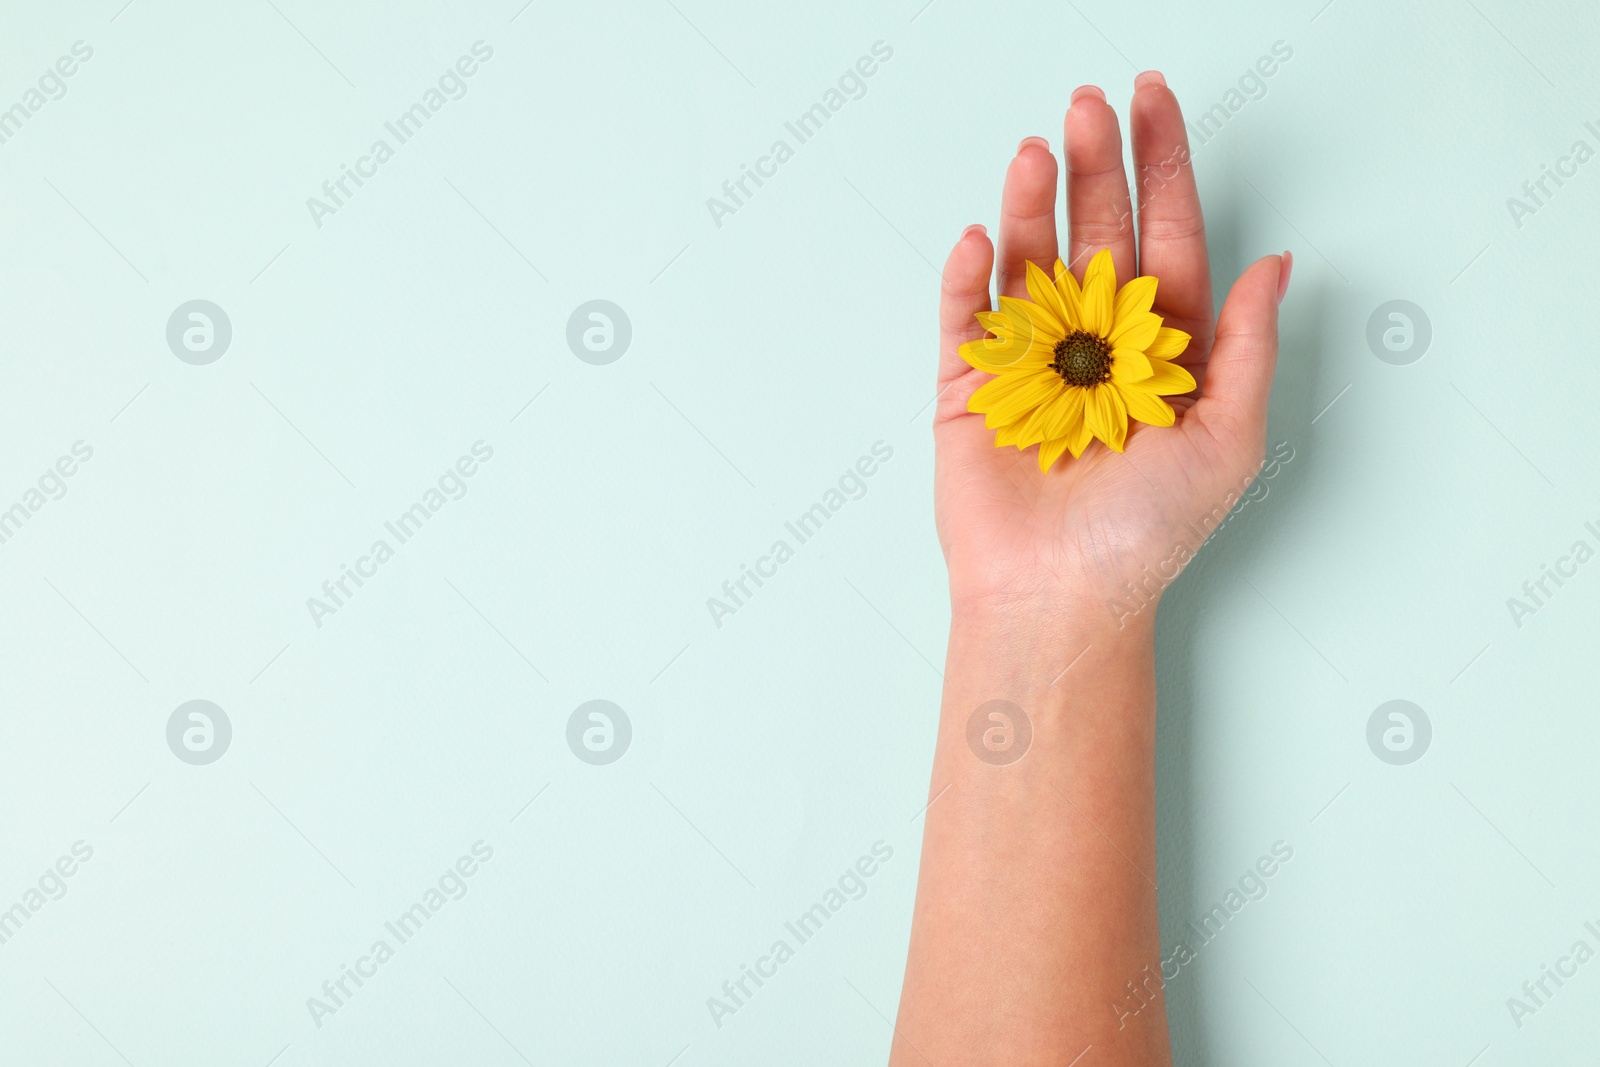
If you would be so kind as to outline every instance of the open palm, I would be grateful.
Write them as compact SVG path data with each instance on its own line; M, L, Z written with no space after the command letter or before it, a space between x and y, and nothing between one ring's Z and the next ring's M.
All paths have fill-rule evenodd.
M1264 452L1267 403L1277 351L1277 308L1289 276L1290 256L1267 256L1238 278L1215 321L1203 223L1179 104L1159 73L1137 78L1130 113L1140 221L1136 240L1118 120L1099 89L1087 86L1075 92L1064 123L1069 229L1067 247L1058 247L1056 227L1057 162L1042 137L1024 140L1007 173L1003 194L997 283L1000 295L1026 299L1025 264L1031 261L1049 272L1059 255L1081 281L1084 267L1098 249L1110 249L1120 286L1141 273L1159 278L1154 311L1193 339L1178 361L1200 384L1195 394L1167 398L1179 416L1171 428L1133 424L1121 455L1094 441L1080 458L1064 457L1042 474L1033 449L997 448L982 415L968 412L968 398L992 376L969 367L957 352L962 343L985 335L973 315L990 309L989 283L997 255L982 227L968 227L947 260L941 295L941 353L935 422L937 522L950 569L953 599L1024 603L1057 600L1064 594L1106 599L1122 595L1125 583L1160 563L1167 581L1176 545L1191 542L1236 501L1258 469Z

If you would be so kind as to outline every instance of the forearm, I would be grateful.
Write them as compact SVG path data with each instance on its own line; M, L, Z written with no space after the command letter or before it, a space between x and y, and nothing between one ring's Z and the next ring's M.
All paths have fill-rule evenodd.
M1160 961L1155 879L1153 611L1118 626L1103 606L1083 604L1050 610L958 609L953 620L917 899L892 1064L1067 1064L1093 1044L1095 1065L1170 1063L1165 1015L1158 988L1140 993L1156 1002L1131 1017L1113 1005L1128 998L1126 984ZM1010 763L1003 720L989 720L992 747L969 741L969 722L979 707L999 699L1020 707L1033 735L1024 756ZM1001 704L988 709L1017 718Z

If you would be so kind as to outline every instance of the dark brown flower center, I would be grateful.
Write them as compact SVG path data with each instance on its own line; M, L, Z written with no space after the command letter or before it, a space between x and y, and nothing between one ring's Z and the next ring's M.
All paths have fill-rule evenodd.
M1111 347L1104 339L1083 331L1075 331L1054 346L1053 368L1068 385L1087 387L1109 380L1111 364Z

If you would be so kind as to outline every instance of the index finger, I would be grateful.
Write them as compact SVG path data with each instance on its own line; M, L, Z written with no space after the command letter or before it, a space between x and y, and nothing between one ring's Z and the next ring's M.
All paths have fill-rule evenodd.
M951 252L942 273L939 316L941 341L938 381L941 392L972 368L960 356L960 345L983 337L986 331L976 318L976 313L991 310L989 283L994 261L994 248L982 226L974 224L966 229Z

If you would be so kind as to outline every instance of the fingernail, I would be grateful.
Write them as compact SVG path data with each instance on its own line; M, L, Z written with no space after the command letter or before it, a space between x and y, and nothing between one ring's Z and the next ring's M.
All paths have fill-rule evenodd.
M1293 264L1292 252L1286 251L1282 255L1277 295L1277 300L1280 305L1286 294L1290 281Z
M965 228L962 234L963 239L974 234L986 235L986 228L981 224L971 224Z
M1024 138L1020 143L1017 151L1019 155L1026 148L1030 146L1035 146L1046 151L1049 151L1049 143L1045 138L1037 136L1031 136Z
M1167 83L1162 72L1155 70L1150 70L1137 75L1134 83L1136 88L1150 86L1166 87Z
M1091 97L1105 103L1106 98L1104 92L1099 88L1093 85L1084 85L1075 90L1071 96L1071 103L1075 103L1085 97Z

